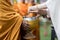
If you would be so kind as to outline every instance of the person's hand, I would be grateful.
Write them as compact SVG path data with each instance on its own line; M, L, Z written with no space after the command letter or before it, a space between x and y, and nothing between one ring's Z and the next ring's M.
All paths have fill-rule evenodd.
M28 12L37 12L37 10L38 10L36 6L31 6L28 8Z
M31 13L36 13L36 14L40 11L36 10L32 10L28 12Z
M46 9L41 9L37 12L41 15L46 15L47 13Z
M36 10L32 8L35 6L31 6L30 8L29 6L28 13L27 17L33 17L37 15L38 14L38 10L36 8Z
M41 15L46 15L48 11L47 8L38 9L37 6L32 6L28 8L28 13L33 12L33 13L37 13Z

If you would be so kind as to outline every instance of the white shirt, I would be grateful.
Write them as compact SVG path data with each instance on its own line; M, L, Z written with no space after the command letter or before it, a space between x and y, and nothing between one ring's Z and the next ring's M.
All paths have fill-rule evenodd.
M40 4L29 8L35 10L38 8L40 9L43 8L43 4L45 6L46 4L48 8L50 13L50 16L52 20L53 25L55 29L58 39L59 40L60 40L60 0L48 0L46 3Z
M60 0L48 0L47 5L48 8L50 12L50 16L52 20L52 22L54 26L58 39L59 40L60 40Z
M43 3L47 1L48 0L40 0L40 3Z

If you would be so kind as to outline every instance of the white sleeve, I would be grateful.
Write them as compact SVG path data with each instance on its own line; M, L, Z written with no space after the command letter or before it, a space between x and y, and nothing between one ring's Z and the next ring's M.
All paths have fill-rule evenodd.
M36 8L37 6L39 10L40 9L46 7L48 6L46 5L49 5L51 0L49 0L41 4L36 5Z
M27 9L31 10L42 9L40 8L49 7L46 5L49 5L51 0L49 0L45 2L44 3L33 6L31 6Z
M36 5L38 8L39 9L46 7L47 7L46 4L46 2L41 4Z
M44 3L33 6L31 6L27 9L30 10L35 10L40 9L46 7L46 2Z
M40 9L46 7L47 7L51 4L51 0L49 0L41 4L37 5L36 6Z
M37 6L31 6L27 9L32 10L36 10L37 8Z

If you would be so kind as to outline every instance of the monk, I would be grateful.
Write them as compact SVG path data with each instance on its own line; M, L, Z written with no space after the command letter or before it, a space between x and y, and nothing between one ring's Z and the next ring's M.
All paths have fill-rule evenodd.
M23 19L21 15L20 15L16 12L14 10L10 2L10 0L0 0L0 40L20 40L20 36L19 38L20 34L20 30L21 24Z
M16 4L16 7L18 10L20 15L30 17L36 16L36 14L31 13L30 12L28 16L27 14L29 5L30 6L31 6L35 5L34 0L29 0L29 3L27 4L26 5L25 0L21 0L20 4L19 2L17 6ZM39 28L38 30L39 26L40 25L36 25L36 29L33 34L36 35L36 38L32 40L39 40ZM23 26L25 25L23 21L23 23L21 27L21 40L28 40L23 38L25 34L25 31L23 31ZM32 39L27 39L30 40ZM18 7L19 8L17 8L17 7ZM27 26L28 26L28 25L27 24Z

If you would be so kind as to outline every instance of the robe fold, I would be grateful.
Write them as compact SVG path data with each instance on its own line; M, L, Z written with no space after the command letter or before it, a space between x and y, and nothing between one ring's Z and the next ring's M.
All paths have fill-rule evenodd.
M21 22L22 24L22 18L23 20L22 16L21 16L16 12L14 10L10 2L8 1L10 0L0 0L0 40L19 40L21 38L19 37Z

